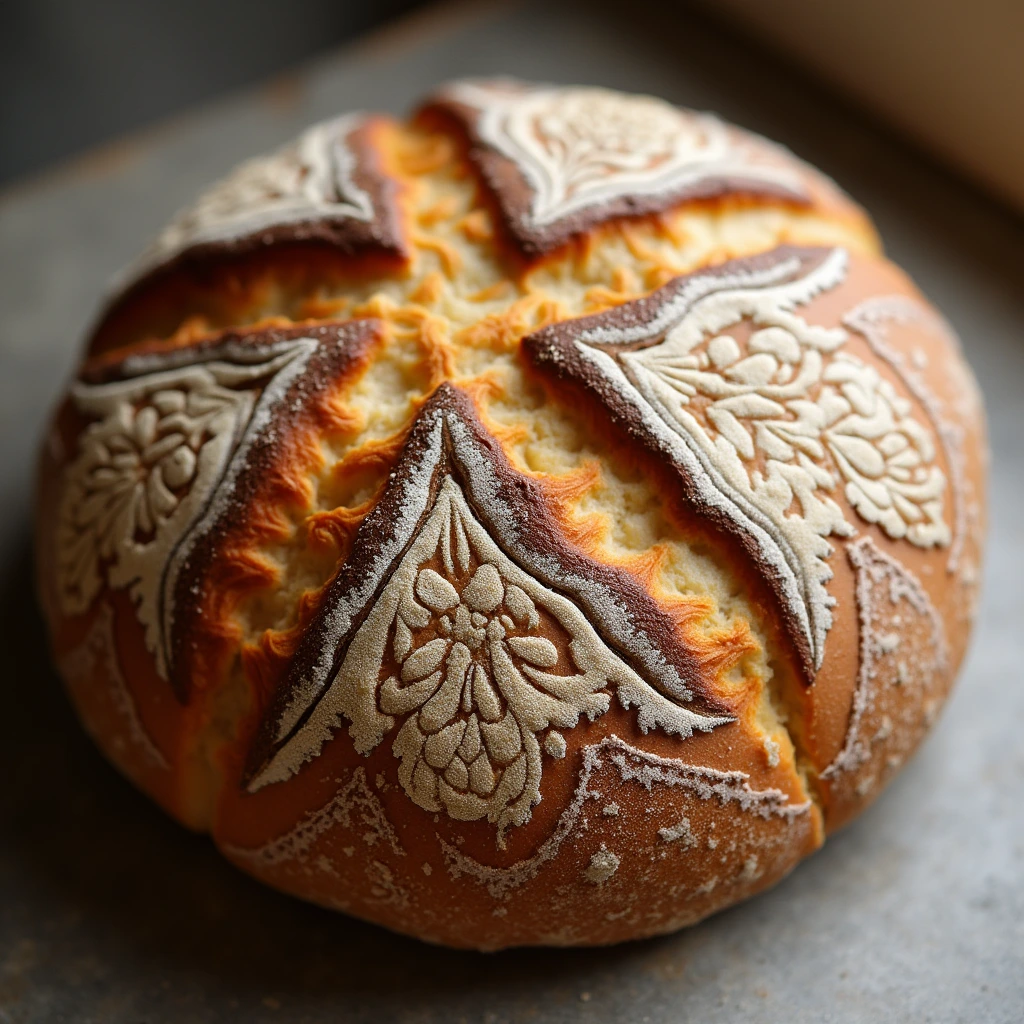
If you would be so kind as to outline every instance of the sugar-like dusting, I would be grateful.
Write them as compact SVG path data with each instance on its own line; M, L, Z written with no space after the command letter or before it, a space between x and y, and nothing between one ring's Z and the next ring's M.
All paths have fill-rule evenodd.
M621 858L611 851L603 847L593 854L587 867L584 871L584 876L587 881L593 884L602 884L610 879L617 871L621 863Z
M389 904L401 909L407 909L411 902L410 895L407 889L398 882L391 867L379 860L372 860L366 869L366 875L369 886L369 895L375 900L383 904Z
M698 842L693 832L690 820L684 815L675 824L658 829L659 838L663 841L669 843L675 843L685 849L694 847Z

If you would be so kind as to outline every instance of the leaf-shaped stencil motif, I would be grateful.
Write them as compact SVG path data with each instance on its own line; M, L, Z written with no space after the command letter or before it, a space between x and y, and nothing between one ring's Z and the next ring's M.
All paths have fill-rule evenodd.
M70 399L75 410L89 422L79 435L77 456L65 469L56 530L57 594L64 615L85 613L103 586L129 590L159 675L170 679L177 587L182 573L202 572L194 554L200 539L211 534L225 515L245 515L231 505L246 494L247 481L257 470L255 453L268 451L284 428L283 418L296 416L296 387L309 400L347 367L374 331L366 320L341 328L296 329L232 335L188 348L130 357L72 385Z
M402 249L394 200L396 185L380 170L369 134L374 120L367 114L353 113L314 125L276 152L246 161L204 192L193 204L180 211L148 248L115 282L115 291L186 254L211 245L235 253L272 242L325 241L349 251L367 244L398 252Z
M642 730L657 728L685 737L732 720L713 700L698 701L704 689L698 664L679 644L673 624L626 574L595 564L565 544L538 491L515 472L476 418L468 398L449 385L442 385L421 413L388 491L361 527L350 559L334 581L319 620L311 626L253 756L250 790L287 779L318 752L345 718L356 749L368 754L390 735L403 789L418 806L462 820L488 819L497 826L499 845L507 828L524 823L539 800L544 758L565 756L562 732L606 712L615 694L624 707L635 707Z
M548 328L526 342L536 361L556 373L583 380L617 417L673 460L700 504L754 549L782 599L809 676L820 666L826 634L832 624L828 536L851 536L856 530L832 495L840 488L861 519L879 525L888 535L924 547L950 543L944 508L946 477L938 461L933 429L917 413L913 402L873 366L843 349L850 336L844 328L810 324L796 312L818 295L838 287L848 274L846 251L781 249L759 257L734 261L718 269L677 279L650 297L592 318Z
M530 87L510 82L467 81L444 88L432 102L462 118L478 146L471 155L485 173L513 234L528 250L539 251L563 241L570 233L613 216L657 211L684 199L699 199L730 192L767 194L802 203L808 196L799 161L769 142L730 127L713 115L682 110L654 97L625 94L599 88Z

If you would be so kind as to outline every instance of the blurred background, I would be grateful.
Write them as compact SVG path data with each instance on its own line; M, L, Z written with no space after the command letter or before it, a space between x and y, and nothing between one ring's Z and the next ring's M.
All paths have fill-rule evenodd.
M0 186L76 153L179 112L185 108L273 77L378 25L423 4L421 0L177 0L1 0L0 5Z
M885 1022L947 1024L1019 1024L1024 1000L1024 747L1020 744L1024 544L1024 345L1024 0L350 0L0 0L0 510L0 704L7 727L0 743L0 1024L290 1024L478 1022L797 1024ZM346 108L404 109L438 80L465 73L606 84L712 110L782 142L836 178L873 213L890 253L942 307L961 334L987 395L994 461L988 593L972 661L932 740L877 805L772 893L679 936L599 951L523 951L483 958L418 945L257 887L112 773L79 727L45 656L47 637L32 594L32 476L42 426L108 279L176 209L239 160L279 145L310 122Z
M457 4L410 0L175 0L5 0L0 5L0 188L70 156L208 101L275 78L415 9L428 8L442 18L454 8L494 8L494 0L465 0ZM1024 211L1024 2L1017 0L861 0L856 4L794 0L633 0L628 16L645 7L675 10L678 16L712 17L786 57L992 193ZM598 0L577 9L612 7ZM552 0L544 8L566 7L562 0Z

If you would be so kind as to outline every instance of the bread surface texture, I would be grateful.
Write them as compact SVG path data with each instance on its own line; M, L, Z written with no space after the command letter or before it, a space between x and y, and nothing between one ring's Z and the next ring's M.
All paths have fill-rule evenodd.
M475 79L440 87L407 121L358 112L315 125L277 152L242 164L180 214L113 286L43 446L38 483L37 570L55 658L84 725L113 764L186 826L208 832L229 860L271 886L432 942L472 948L605 944L679 929L772 885L871 802L917 747L943 704L964 655L977 601L984 529L985 445L981 398L950 326L884 255L869 218L835 183L782 148L711 116L604 89Z

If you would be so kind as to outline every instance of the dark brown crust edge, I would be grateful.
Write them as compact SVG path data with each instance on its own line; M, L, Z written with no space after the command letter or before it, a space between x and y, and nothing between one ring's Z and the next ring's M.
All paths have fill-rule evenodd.
M595 203L543 226L530 225L532 190L515 163L483 140L476 128L483 114L474 107L440 95L430 98L419 110L418 115L426 119L436 116L459 131L468 145L468 157L493 201L505 233L522 256L528 260L543 257L592 230L617 219L635 218L662 213L685 203L718 202L725 200L764 199L803 208L811 206L810 195L754 179L737 176L718 176L653 195L626 195L601 203Z
M566 541L537 484L513 469L499 444L486 430L477 415L470 396L446 382L428 398L410 429L409 437L383 496L359 526L350 555L330 584L317 616L307 629L283 681L257 729L240 783L247 785L310 717L344 658L347 648L419 527L381 574L382 581L356 613L336 646L329 669L319 682L319 690L285 738L275 739L277 728L301 680L312 672L327 639L329 611L365 577L369 566L380 556L399 517L403 488L416 466L427 457L438 418L455 415L469 431L475 451L488 460L499 483L494 502L508 511L508 520L498 529L477 493L480 482L471 479L455 453L445 424L442 456L433 470L427 514L445 473L458 477L469 502L508 557L589 612L585 600L537 572L501 533L510 532L537 555L553 559L561 576L579 575L621 602L634 629L644 634L678 672L690 690L688 704L711 715L732 715L735 710L716 696L694 654L680 642L675 622L654 602L637 580L622 570L593 561ZM589 620L602 639L655 688L678 701L683 696L667 692L665 684L652 680L592 613Z
M316 401L362 364L381 335L381 323L367 318L343 323L268 329L229 331L176 351L150 346L117 362L101 361L83 370L79 379L94 384L140 376L130 370L141 361L158 361L161 369L202 364L239 349L265 350L283 343L308 338L319 343L303 370L269 410L269 419L246 447L243 465L231 479L230 473L239 449L232 454L223 476L195 520L195 526L179 538L164 569L167 573L180 546L192 537L190 549L179 569L174 585L172 634L165 638L170 684L180 703L187 704L192 690L190 664L200 645L196 638L210 584L209 571L221 552L250 524L252 508L266 498L275 470L281 466L295 429L316 417ZM215 501L223 505L219 514L201 533L191 537Z
M529 364L543 376L582 391L614 431L639 444L661 463L671 467L686 502L719 532L734 538L757 567L774 596L776 611L785 625L785 633L795 649L805 684L812 684L815 674L811 652L782 595L782 583L773 567L765 561L753 536L720 510L706 504L685 468L678 464L670 449L647 427L638 409L619 395L615 388L578 353L575 341L582 333L595 328L629 329L653 320L661 309L693 278L722 277L740 270L758 271L793 256L800 260L800 269L786 279L790 282L804 275L832 251L826 248L782 246L772 250L680 276L645 297L592 316L557 323L523 339L522 350ZM656 334L623 348L642 348L656 343L662 335Z
M138 277L130 279L105 302L88 333L91 351L123 311L163 284L177 277L204 279L213 271L245 258L283 248L329 252L345 257L375 256L399 265L410 260L410 250L401 212L399 181L385 172L373 137L388 120L382 115L370 115L345 137L355 157L352 178L355 184L369 195L374 211L373 221L366 222L344 214L275 225L239 237L194 244L173 255L170 259L146 270Z

